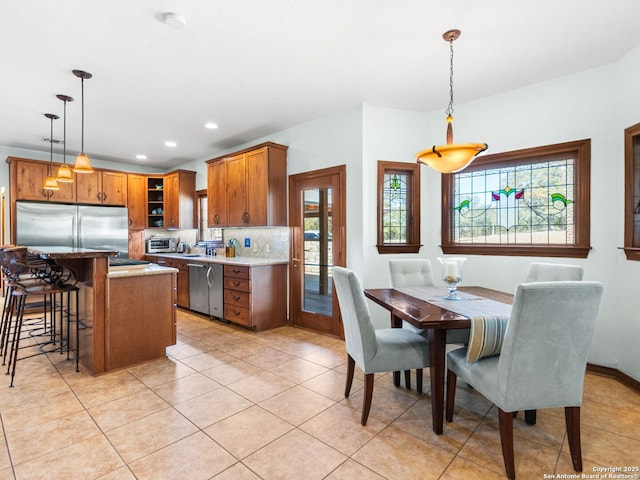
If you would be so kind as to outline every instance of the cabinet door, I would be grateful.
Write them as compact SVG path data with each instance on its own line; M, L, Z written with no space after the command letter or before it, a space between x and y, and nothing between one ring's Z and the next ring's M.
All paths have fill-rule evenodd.
M269 161L267 148L263 148L258 150L250 152L246 154L247 177L248 186L247 191L247 214L245 217L247 226L264 226L269 224L268 214L269 208Z
M247 222L248 218L247 203L247 188L246 159L245 155L237 155L226 160L227 190L228 226L244 226Z
M164 178L164 224L165 228L180 228L179 207L180 196L179 187L179 178L178 173L166 175Z
M207 175L207 219L209 228L214 228L227 226L227 200L226 195L227 191L226 168L226 162L223 160L208 164Z
M129 219L129 229L143 229L147 227L146 223L147 201L147 185L145 176L133 174L128 174L127 185L127 203Z
M93 173L86 173L76 174L76 195L78 203L93 204L101 204L102 202L101 198L102 186L102 172L96 171Z
M144 230L129 230L128 250L128 254L129 258L134 259L140 259L144 256L145 252L145 234Z
M66 201L71 202L75 202L75 191L73 183L58 183L60 190L43 190L44 182L49 173L49 163L39 162L26 162L20 161L15 163L16 171L16 199L23 200L35 200L44 201L48 200L61 202ZM53 176L57 173L57 164L52 167Z
M122 172L108 171L101 172L102 179L101 200L104 205L126 205L127 201L127 174Z

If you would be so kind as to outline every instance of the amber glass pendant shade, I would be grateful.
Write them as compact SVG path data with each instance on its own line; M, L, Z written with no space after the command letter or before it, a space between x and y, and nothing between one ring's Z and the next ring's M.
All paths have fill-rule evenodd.
M445 145L437 146L421 151L416 154L416 161L428 166L441 173L453 173L458 172L466 168L474 159L478 154L484 152L489 146L485 143L476 143L454 144L453 137L453 41L457 39L461 34L460 30L448 30L443 35L443 39L450 43L450 100L446 112L447 116L446 120L447 124L446 141Z
M69 183L73 182L73 175L69 166L65 164L64 164L59 167L58 172L56 177L56 181L59 182L65 183Z
M47 176L44 183L43 189L48 190L59 190L59 186L55 177L51 176Z
M93 171L89 157L84 152L84 80L92 78L90 73L80 70L72 70L73 74L77 77L81 79L81 84L82 88L81 93L82 127L81 136L81 151L76 158L75 164L72 170L76 173L93 173Z

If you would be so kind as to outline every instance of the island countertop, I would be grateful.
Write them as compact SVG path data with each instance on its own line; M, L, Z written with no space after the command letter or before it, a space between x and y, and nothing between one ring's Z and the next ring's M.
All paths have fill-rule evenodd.
M122 265L124 266L110 266L107 275L108 278L116 278L142 276L157 275L172 273L178 273L178 269L170 267L161 266L154 264L149 264L141 267Z
M41 258L60 259L78 259L89 258L108 257L117 255L118 252L110 250L100 250L61 246L28 246L27 248L30 253L40 256Z

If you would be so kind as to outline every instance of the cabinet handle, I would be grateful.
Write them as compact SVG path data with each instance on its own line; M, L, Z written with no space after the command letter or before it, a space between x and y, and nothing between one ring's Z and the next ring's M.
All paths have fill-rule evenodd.
M237 287L241 285L241 283L237 281L233 281L233 285Z
M128 224L130 227L133 223L132 219L130 217L128 220Z
M237 301L240 300L241 297L236 295L233 295L233 299Z
M219 214L215 214L213 220L214 220L214 224L219 224L220 222L220 218Z
M242 219L245 224L249 223L249 213L245 211L242 216Z
M105 201L106 201L107 197L107 194L103 192L102 195L102 200Z

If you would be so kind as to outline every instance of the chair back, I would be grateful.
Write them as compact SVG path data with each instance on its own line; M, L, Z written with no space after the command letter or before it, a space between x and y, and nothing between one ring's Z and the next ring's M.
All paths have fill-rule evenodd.
M427 286L434 286L433 274L430 259L399 259L397 260L389 260L389 273L392 288Z
M501 352L498 358L498 397L495 402L503 410L510 411L567 406L580 406L582 401L583 383L587 360L603 291L603 284L593 281L552 281L520 284L517 288Z
M333 271L333 279L337 295L344 328L346 351L361 368L367 364L375 355L377 348L375 329L371 321L367 302L360 281L354 272L346 268L334 266Z
M583 277L583 268L580 266L564 264L542 263L534 262L530 264L528 274L525 282L536 282L559 281L580 281Z

